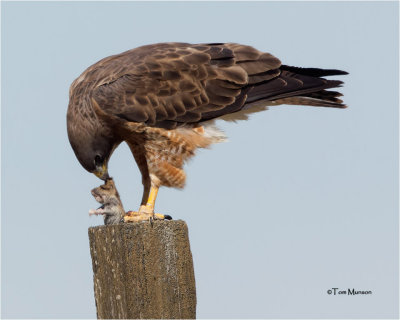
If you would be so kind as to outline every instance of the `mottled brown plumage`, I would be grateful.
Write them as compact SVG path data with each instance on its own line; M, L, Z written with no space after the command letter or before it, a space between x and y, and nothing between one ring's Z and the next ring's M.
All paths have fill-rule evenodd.
M140 47L103 59L88 68L71 85L67 121L69 139L77 157L84 168L103 179L107 177L107 163L114 149L123 141L127 142L141 171L145 188L141 210L153 211L151 206L146 209L151 187L157 188L162 185L172 187L183 187L185 182L184 161L194 155L196 148L203 148L224 138L216 130L202 126L210 120L220 117L235 119L245 119L247 114L268 105L291 104L344 108L338 92L325 90L342 85L342 81L320 78L324 76L347 74L343 71L311 68L299 68L282 65L280 60L268 53L261 52L249 46L230 43L201 44L173 43L162 43Z

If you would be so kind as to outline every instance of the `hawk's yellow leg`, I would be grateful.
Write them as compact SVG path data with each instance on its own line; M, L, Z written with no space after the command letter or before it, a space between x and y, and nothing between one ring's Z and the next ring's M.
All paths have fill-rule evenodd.
M125 223L126 222L135 222L154 219L157 220L171 219L171 217L166 215L155 213L154 212L154 208L156 199L158 192L158 187L151 186L148 198L146 204L147 205L141 205L138 212L130 211L128 211L124 218Z

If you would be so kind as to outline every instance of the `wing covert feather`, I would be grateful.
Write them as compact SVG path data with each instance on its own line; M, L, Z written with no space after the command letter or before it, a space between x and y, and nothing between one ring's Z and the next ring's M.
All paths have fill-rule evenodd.
M113 58L113 69L118 59L120 65L125 65L126 69L119 71L119 78L116 74L109 76L108 81L102 80L93 92L93 96L104 111L129 121L143 122L151 126L159 126L161 122L170 121L180 124L201 121L203 113L221 110L235 102L243 89L249 82L249 72L258 68L259 73L266 71L277 59L270 55L261 52L251 47L231 44L227 45L214 45L162 44L162 46L152 46L131 50ZM248 61L253 58L260 61ZM103 61L102 65L108 66Z
M172 128L189 123L194 123L238 111L247 103L265 99L271 99L275 96L283 97L290 96L296 91L310 93L317 87L326 88L330 87L325 79L295 73L290 71L304 70L309 73L311 69L297 69L293 67L281 66L280 60L270 54L259 51L249 46L231 43L223 44L205 44L193 45L185 43L163 43L138 48L102 60L86 70L86 78L90 78L96 84L91 94L103 111L129 121L142 122L150 126Z

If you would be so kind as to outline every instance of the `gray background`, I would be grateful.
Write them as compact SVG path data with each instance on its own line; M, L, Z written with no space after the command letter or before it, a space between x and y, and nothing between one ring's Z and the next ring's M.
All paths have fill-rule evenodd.
M349 71L343 91L349 108L345 110L290 106L280 106L256 115L246 122L221 124L231 141L200 152L187 166L188 179L186 190L161 189L156 210L187 221L194 259L198 298L198 317L203 318L325 318L386 318L398 316L398 101L398 3L300 2L141 3L137 2L16 3L2 2L2 318L95 318L95 312L87 227L103 223L100 217L88 218L88 209L98 206L88 191L101 182L81 168L68 143L65 120L69 85L84 69L101 58L145 44L168 41L203 42L240 42L270 52L289 65L336 68ZM139 172L126 145L120 145L110 162L110 172L116 181L126 209L137 209L142 193ZM342 289L373 290L370 296L329 296L326 291L334 286Z

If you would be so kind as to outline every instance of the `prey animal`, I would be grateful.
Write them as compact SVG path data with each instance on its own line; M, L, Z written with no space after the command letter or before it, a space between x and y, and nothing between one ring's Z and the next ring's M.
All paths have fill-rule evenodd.
M122 223L126 221L131 221L135 222L143 220L138 218L136 213L132 211L125 212L123 205L116 187L114 182L112 178L108 178L105 183L96 188L92 189L91 192L96 201L102 204L98 209L93 209L89 210L89 215L103 215L105 225ZM153 219L160 220L166 219L171 221L172 217L168 215L155 214Z

